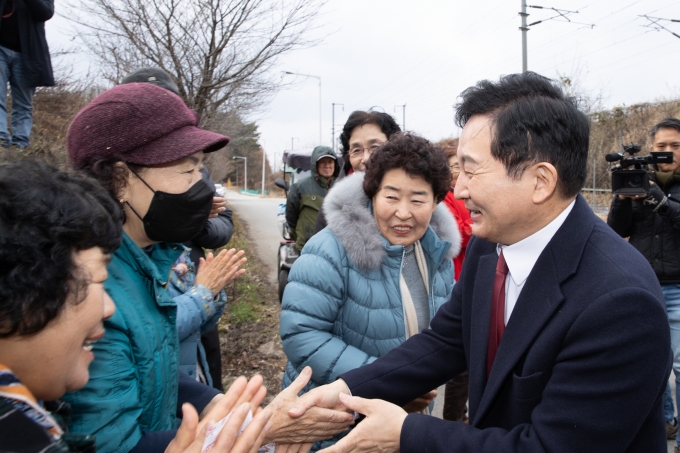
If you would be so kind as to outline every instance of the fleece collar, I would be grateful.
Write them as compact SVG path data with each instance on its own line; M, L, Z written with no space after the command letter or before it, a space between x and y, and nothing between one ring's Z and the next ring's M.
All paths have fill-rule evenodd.
M339 240L351 259L358 267L366 269L374 269L379 267L387 253L386 246L387 242L380 233L373 217L369 199L363 189L364 172L357 172L338 181L325 197L323 205L328 227ZM446 253L446 258L451 259L460 253L461 238L456 221L446 206L441 202L433 214L427 231L420 242L427 241L432 247L445 246L441 241L447 242L451 244ZM437 237L429 239L430 232Z

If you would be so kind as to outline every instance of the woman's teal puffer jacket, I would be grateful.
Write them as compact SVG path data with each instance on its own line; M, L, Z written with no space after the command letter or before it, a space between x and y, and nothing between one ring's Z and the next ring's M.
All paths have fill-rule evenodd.
M96 435L98 453L128 452L139 442L143 431L158 431L175 429L179 374L178 340L176 326L176 304L165 289L172 266L184 249L181 244L162 243L153 245L149 254L140 248L124 233L121 246L112 256L105 288L117 306L116 313L105 323L106 335L93 346L95 358L89 368L90 380L84 388L64 396L72 406L72 419L70 430L75 433Z
M313 368L312 380L305 390L334 381L338 375L371 362L380 357L406 340L405 322L399 284L404 247L390 245L380 234L373 217L370 202L363 189L363 173L357 173L339 182L327 195L324 205L328 227L312 237L293 266L283 297L280 330L284 351L289 359L283 379L283 388L288 387L305 365ZM460 236L455 220L446 207L439 205L433 215L431 222L421 242L428 266L430 283L430 316L434 316L439 307L449 300L454 283L452 259L460 251Z

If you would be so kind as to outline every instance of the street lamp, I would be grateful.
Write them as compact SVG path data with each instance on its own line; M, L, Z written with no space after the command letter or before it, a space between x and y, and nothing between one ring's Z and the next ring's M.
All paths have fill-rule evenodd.
M261 187L262 185L261 191L261 195L264 196L265 188L265 167L266 155L265 150L263 146L259 146L262 151L262 176ZM262 139L260 139L264 142L266 141Z
M242 159L245 161L244 164L245 171L244 186L244 190L247 191L247 157L237 156L235 156L231 159L235 160L236 159Z
M332 148L335 153L336 149L335 136L335 126L334 119L335 115L334 114L334 109L336 105L341 106L342 106L342 110L344 111L344 104L340 103L332 103Z
M322 145L322 108L321 85L321 77L313 75L297 73L286 71L281 71L287 75L295 75L302 76L310 78L316 78L319 82L319 141L318 145Z

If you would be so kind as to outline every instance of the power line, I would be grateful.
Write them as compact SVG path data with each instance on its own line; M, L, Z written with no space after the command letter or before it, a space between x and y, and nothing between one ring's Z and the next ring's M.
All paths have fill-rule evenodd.
M670 33L679 39L680 37L678 34L660 24L661 21L667 21L671 22L680 23L680 20L673 19L669 19L647 16L649 15L640 15L640 17L646 18L650 23L646 25L642 25L645 27L650 28L657 31L664 30Z

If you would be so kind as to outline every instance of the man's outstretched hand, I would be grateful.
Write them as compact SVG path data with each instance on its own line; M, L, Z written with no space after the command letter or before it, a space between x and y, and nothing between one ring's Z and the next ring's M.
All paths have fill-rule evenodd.
M339 395L340 402L348 409L364 415L365 419L360 423L346 436L332 446L319 453L337 453L354 452L359 453L378 452L383 453L400 452L400 436L402 427L407 414L402 408L382 400L370 400L357 397L351 397L343 393Z
M314 389L301 397L297 396L308 383L312 374L311 368L305 367L296 380L287 388L277 395L267 408L273 415L270 421L271 426L266 435L266 443L277 442L277 450L285 448L283 444L307 443L327 439L338 433L346 431L353 422L354 418L338 400L338 382ZM347 387L342 380L340 386L346 394Z

